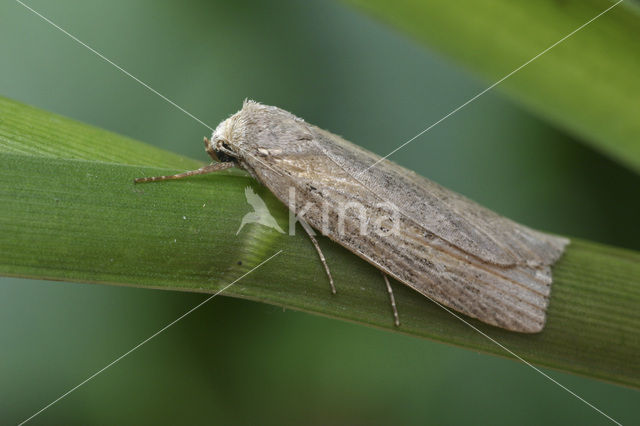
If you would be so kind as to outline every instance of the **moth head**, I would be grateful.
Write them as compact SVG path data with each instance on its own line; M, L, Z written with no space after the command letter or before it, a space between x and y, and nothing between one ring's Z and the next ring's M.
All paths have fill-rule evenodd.
M240 156L240 151L233 142L232 127L233 127L231 121L233 117L232 117L219 124L213 133L211 139L204 138L205 148L206 152L216 161L221 162L233 162L237 163Z
M241 110L219 124L213 133L211 140L205 140L205 147L207 152L214 160L224 162L234 162L236 166L243 169L256 178L260 175L259 171L266 168L272 170L277 166L271 161L276 159L283 153L292 154L307 152L312 136L305 122L301 119L288 112L276 107L264 105L254 101L246 100Z
M237 162L238 157L236 153L232 148L225 140L212 138L213 139L209 139L205 137L204 139L205 147L206 152L217 162Z

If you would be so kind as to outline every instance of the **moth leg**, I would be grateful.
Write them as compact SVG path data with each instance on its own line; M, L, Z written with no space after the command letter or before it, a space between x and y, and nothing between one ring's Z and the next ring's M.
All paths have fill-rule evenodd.
M308 235L314 246L324 267L330 283L331 291L334 294L336 294L336 290L332 276L329 268L325 258L316 239L312 234L310 228L308 230L308 225L304 226L303 224L303 228Z
M395 326L399 327L400 325L399 317L397 309L394 295L388 278L386 274L381 274L383 275L386 285L387 291L389 295L390 300L392 309L393 310L394 320Z
M134 179L134 183L142 183L160 181L166 180L179 179L191 176L205 174L214 172L222 170L229 168L234 167L234 163L230 162L221 162L217 163L212 163L195 170L185 172L173 175L166 176L162 176L139 178Z

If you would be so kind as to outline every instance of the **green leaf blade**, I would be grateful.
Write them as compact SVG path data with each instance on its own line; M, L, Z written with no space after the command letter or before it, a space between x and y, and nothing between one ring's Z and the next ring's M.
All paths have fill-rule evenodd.
M640 145L637 141L640 133L640 121L637 116L640 105L640 56L636 54L640 29L640 16L637 6L623 2L572 35L499 84L496 88L545 119L567 130L595 148L640 173ZM615 3L607 0L571 1L544 0L531 2L502 0L479 2L468 0L450 2L441 0L426 2L415 0L402 0L394 2L349 0L355 4L406 32L483 77L487 87L506 76L576 30Z
M145 287L213 294L279 251L283 252L229 288L224 294L300 310L439 341L510 358L507 352L410 288L397 283L393 284L402 325L396 329L381 272L326 238L319 240L335 279L338 295L332 295L322 266L310 241L299 227L293 237L256 224L247 225L236 235L242 216L250 210L244 198L244 188L252 185L284 230L289 212L275 197L242 172L227 171L180 181L135 185L133 178L180 170L177 164L197 163L148 146L149 153L157 156L158 167L134 164L149 160L143 143L134 144L140 158L123 148L130 155L126 164L103 161L121 156L117 142L103 155L104 142L119 136L64 119L52 127L45 118L49 114L36 110L44 119L22 124L22 116L34 115L34 109L6 99L1 102L13 106L3 110L0 134L15 136L3 139L0 162L0 275ZM564 257L554 266L554 281L546 329L536 336L514 333L464 319L531 363L640 388L640 368L638 364L640 317L640 253L619 249L573 239ZM60 156L26 154L17 147L36 146L45 132L53 143L68 144ZM77 156L101 160L90 161Z

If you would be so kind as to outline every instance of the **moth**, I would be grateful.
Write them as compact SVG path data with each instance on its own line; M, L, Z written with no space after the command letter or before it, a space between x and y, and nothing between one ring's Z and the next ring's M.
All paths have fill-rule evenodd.
M388 275L427 297L461 313L489 324L517 332L536 333L544 328L552 280L551 267L561 256L570 240L537 231L503 217L454 192L351 143L336 135L308 123L285 110L246 100L241 110L219 124L209 139L205 138L205 149L215 162L196 170L175 175L135 179L138 183L181 178L237 167L243 169L265 186L295 214L309 235L327 272L331 288L335 292L330 270L314 235L313 228L371 264L382 272L389 292L397 326L399 322Z

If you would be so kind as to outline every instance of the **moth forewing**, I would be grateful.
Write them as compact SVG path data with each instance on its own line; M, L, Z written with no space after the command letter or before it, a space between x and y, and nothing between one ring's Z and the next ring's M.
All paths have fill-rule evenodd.
M270 190L299 217L315 229L391 276L431 299L481 321L510 330L528 333L540 332L544 327L552 280L551 267L561 256L569 240L533 230L503 217L446 188L388 161L379 162L380 157L326 131L312 125L284 110L246 100L242 109L217 127L210 140L205 139L206 151L214 158L230 164L223 166L212 165L188 174L139 180L146 181L163 180L212 171L235 165L246 170ZM319 247L309 232L324 265L334 290L330 272ZM398 323L391 287L387 285L396 317Z
M539 232L514 222L391 162L384 161L369 169L379 157L331 133L311 125L283 110L249 101L244 103L243 109L231 118L233 131L227 134L230 144L246 154L242 159L258 180L267 187L286 205L290 205L289 188L295 188L296 199L291 206L298 211L305 209L304 220L314 228L391 276L421 293L451 308L487 323L515 331L533 333L543 330L551 285L551 267L561 255L568 240ZM379 227L388 213L381 205L396 206L395 232L381 234ZM329 215L323 212L328 203L331 210ZM363 232L363 215L368 229ZM343 208L355 205L360 208Z

